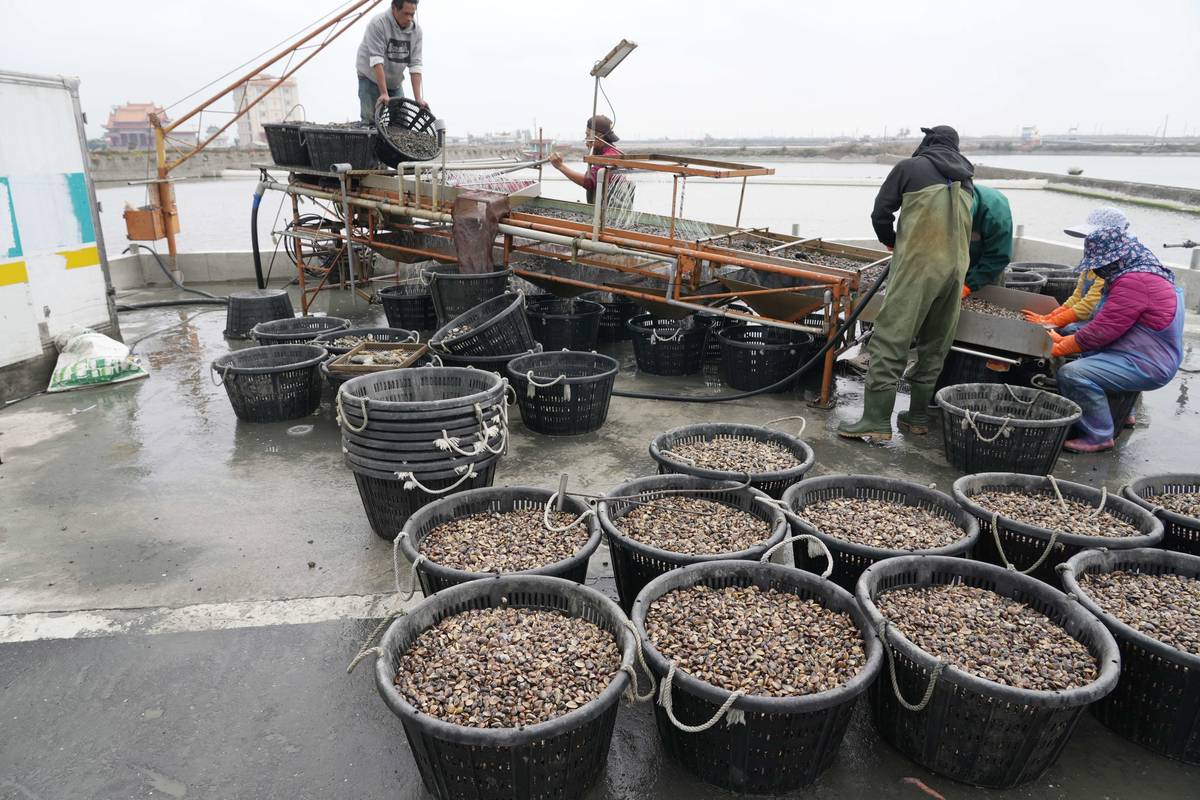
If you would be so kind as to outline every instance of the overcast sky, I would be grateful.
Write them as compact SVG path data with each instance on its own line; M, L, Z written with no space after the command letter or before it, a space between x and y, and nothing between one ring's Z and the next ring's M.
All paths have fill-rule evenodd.
M659 137L867 134L946 122L968 135L1015 134L1022 125L1037 125L1046 134L1078 126L1081 133L1155 132L1169 114L1168 134L1200 133L1200 2L1196 0L1010 0L986 4L967 0L836 0L829 2L658 0L606 4L565 0L422 0L418 18L425 32L426 97L454 135L543 125L548 136L578 138L592 106L591 65L623 37L641 45L605 84L616 111L617 130L626 138ZM0 69L78 75L91 136L99 136L110 106L128 101L172 103L331 10L337 0L121 0L117 2L0 0L0 22L8 35L0 54ZM299 74L301 100L311 121L342 121L358 115L353 59L365 21L312 60Z

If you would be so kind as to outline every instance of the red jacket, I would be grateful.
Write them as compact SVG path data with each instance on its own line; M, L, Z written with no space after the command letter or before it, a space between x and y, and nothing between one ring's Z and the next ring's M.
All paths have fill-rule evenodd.
M1110 284L1106 301L1094 318L1075 334L1076 341L1084 352L1102 350L1126 334L1136 325L1140 324L1153 331L1162 331L1172 324L1176 314L1177 298L1175 288L1170 282L1154 274L1143 272L1133 272L1119 277Z

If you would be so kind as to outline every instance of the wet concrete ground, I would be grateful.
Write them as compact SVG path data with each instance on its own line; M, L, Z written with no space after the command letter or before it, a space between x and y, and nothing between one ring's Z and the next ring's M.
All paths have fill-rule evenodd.
M376 618L394 607L390 546L371 533L351 478L343 465L329 396L315 417L275 426L237 423L222 389L212 385L207 364L225 350L223 309L207 314L200 307L123 314L127 342L168 326L177 326L136 346L153 373L149 381L28 400L0 411L0 730L0 797L423 797L402 730L375 693L368 669L347 677L343 670ZM601 492L656 469L645 448L653 434L698 420L760 423L793 414L805 414L819 473L859 472L907 478L947 489L958 475L943 459L939 434L877 448L839 441L833 432L840 418L858 415L862 382L842 378L836 411L811 411L796 393L704 407L614 398L608 424L595 434L561 440L533 435L515 422L511 451L500 463L496 484L553 486L565 471L575 488ZM904 777L917 777L947 797L1194 797L1200 770L1175 764L1117 739L1085 716L1058 764L1036 783L1008 793L981 792L926 773L881 744L860 712L836 763L803 797L923 797ZM1123 437L1117 454L1062 457L1056 476L1114 490L1142 473L1194 470L1199 410L1188 397L1195 373L1186 371L1165 389L1145 395L1137 428ZM728 795L692 780L664 760L648 707L622 709L605 779L588 798L720 798ZM621 386L712 392L697 380L636 377L627 344L614 351L622 360ZM382 323L382 310L326 293L317 309L365 323ZM612 584L603 548L592 563L592 584L611 593ZM1187 369L1200 369L1200 356L1189 354ZM1200 332L1191 327L1188 348L1200 343ZM172 296L160 291L125 299Z

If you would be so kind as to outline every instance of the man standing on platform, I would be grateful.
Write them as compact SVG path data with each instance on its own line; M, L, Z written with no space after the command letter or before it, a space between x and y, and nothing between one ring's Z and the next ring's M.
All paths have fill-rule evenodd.
M403 81L406 69L411 75L413 99L423 107L427 106L423 93L422 57L423 53L423 32L414 20L419 0L392 0L391 7L371 20L358 50L356 63L361 120L366 123L374 122L376 108L394 97L403 97Z

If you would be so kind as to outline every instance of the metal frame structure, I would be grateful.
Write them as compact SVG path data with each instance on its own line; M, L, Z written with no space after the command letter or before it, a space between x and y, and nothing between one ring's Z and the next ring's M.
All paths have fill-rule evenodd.
M599 199L591 223L541 215L535 205L518 206L499 223L496 246L504 265L518 276L542 286L555 286L564 292L605 291L648 304L812 333L832 339L836 335L838 319L849 312L860 286L858 273L779 256L737 251L720 245L719 238L747 232L736 229L707 241L689 241L676 237L677 208L673 208L666 236L606 226ZM269 165L260 165L266 188L292 195L294 212L298 217L300 197L341 205L338 216L348 221L342 236L347 244L361 244L398 260L408 257L454 263L452 234L455 187L446 185L447 164L437 165L401 165L400 171L354 171L343 173L292 172L286 184L268 176ZM680 181L692 176L721 179L773 174L768 168L651 154L610 159L602 168L671 172ZM821 308L822 318L817 324L806 310L790 317L757 315L713 304L734 299L807 295L812 309ZM714 291L710 277L729 267L795 280L786 287ZM583 280L550 270L530 269L532 260L547 264L559 262L567 272L570 265L596 267L635 279L653 279L663 292L613 281ZM825 359L820 404L829 406L832 394L833 370L840 348L831 347ZM303 257L297 241L295 245L305 314L312 300L328 283L324 280L311 292L306 286ZM496 162L454 164L455 170L496 170ZM397 243L395 234L415 233L414 242ZM360 286L372 279L361 275L352 290L366 297ZM515 164L505 171L537 167L536 162ZM813 239L798 239L785 245L820 243ZM337 176L338 188L321 184Z

